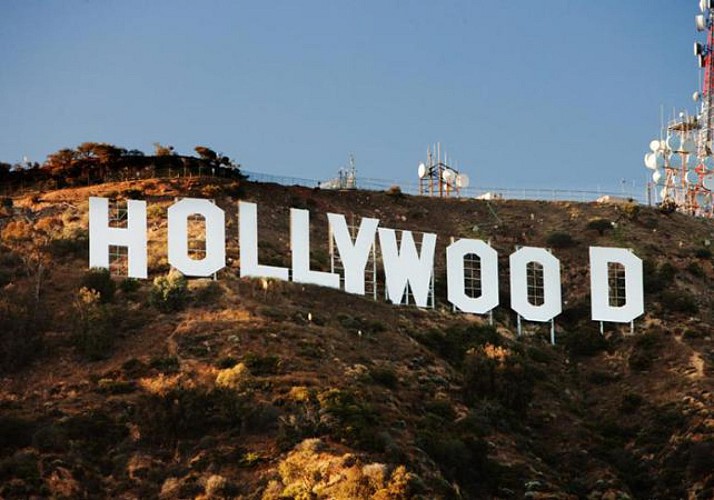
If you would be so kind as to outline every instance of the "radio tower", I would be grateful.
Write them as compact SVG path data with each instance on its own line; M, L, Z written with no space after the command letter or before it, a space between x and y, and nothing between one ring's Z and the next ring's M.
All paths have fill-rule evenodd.
M695 41L694 48L694 54L698 58L699 66L704 69L704 73L701 90L701 95L695 93L695 99L701 99L699 140L697 154L700 160L712 155L712 145L714 118L714 58L712 53L714 46L714 0L700 0L699 6L702 13L695 17L695 24L698 32L706 32L706 46Z

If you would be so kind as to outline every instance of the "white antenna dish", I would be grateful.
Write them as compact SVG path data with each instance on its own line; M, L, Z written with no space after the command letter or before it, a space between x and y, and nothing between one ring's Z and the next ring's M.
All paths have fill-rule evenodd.
M665 166L665 162L664 157L660 154L655 154L655 164L657 168L661 168Z
M660 170L654 170L653 174L652 175L653 182L656 184L658 184L662 177L662 174Z
M646 167L653 170L657 168L656 161L656 157L655 153L646 153L644 159L644 163Z
M708 175L703 178L703 187L706 189L710 191L714 191L714 176L710 175Z
M682 164L682 158L680 154L673 154L669 159L669 167L681 168Z
M698 102L700 98L700 93L697 91L695 91L692 95L692 99L694 102Z
M706 9L711 9L712 7L712 0L700 0L699 3L699 7L701 12L704 13Z
M682 141L681 146L681 150L691 153L695 150L695 145L694 141L690 138L687 138Z
M695 17L695 24L697 31L702 32L700 31L705 31L707 27L706 19L704 15L700 14Z
M465 174L461 173L456 176L456 181L455 181L458 188L460 188L464 189L468 187L470 183L470 180L467 174Z
M427 170L426 166L423 162L418 165L418 176L420 179L424 178L427 172Z
M695 185L698 181L698 177L694 172L690 171L687 171L685 175L685 180L688 185Z
M651 141L649 146L652 152L656 152L660 149L661 145L661 144L659 139L655 139Z
M453 171L448 168L443 170L442 177L444 181L449 182L454 176L455 175Z
M668 149L670 149L674 151L678 151L681 143L679 136L675 134L672 134L674 135L670 135L667 139L666 142Z
M696 165L696 159L694 154L689 153L685 155L685 159L684 164L687 168L689 170L693 170L693 169Z

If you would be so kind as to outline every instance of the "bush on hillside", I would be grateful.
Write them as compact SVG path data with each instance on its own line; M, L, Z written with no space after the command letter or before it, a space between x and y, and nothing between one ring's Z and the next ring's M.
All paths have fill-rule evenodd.
M154 281L150 296L150 303L163 312L168 312L177 311L183 309L188 298L188 291L187 282L183 274L176 270L172 270L165 276L157 277Z
M485 399L495 400L508 409L525 413L532 398L535 384L535 376L529 362L524 356L513 350L506 347L487 344L481 347L469 350L464 361L464 390L467 400L473 403Z
M6 296L0 290L0 372L8 372L16 370L31 362L42 350L42 333L44 326L43 308L41 304L29 295L15 293L12 297Z
M589 221L586 228L597 231L600 236L603 236L605 232L612 229L612 222L607 219L601 218L594 218Z
M101 268L93 268L86 272L82 279L82 287L97 292L99 295L99 300L103 303L111 302L114 296L116 289L116 285L111 276L109 270Z
M75 315L73 329L73 337L76 348L86 357L91 360L98 360L108 357L113 344L112 325L111 315L106 305L102 304L99 292L84 287L79 290L74 303L74 309Z
M559 249L573 247L576 243L575 241L569 233L560 231L558 231L549 234L546 239L546 244L550 247Z

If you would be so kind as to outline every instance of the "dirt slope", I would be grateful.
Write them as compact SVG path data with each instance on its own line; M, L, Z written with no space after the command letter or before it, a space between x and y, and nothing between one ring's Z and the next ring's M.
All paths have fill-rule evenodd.
M203 178L128 182L24 195L3 203L0 221L0 497L131 498L711 498L714 494L713 312L709 290L714 271L709 242L714 241L712 222L633 206L513 201L438 200L377 192L335 192ZM238 278L237 200L258 203L261 262L289 266L289 207L310 209L314 268L329 269L326 211L344 214L349 220L376 216L385 227L437 233L436 310L419 310L311 286ZM156 284L108 277L87 271L87 200L90 195L148 200L151 279L169 272L165 254L166 208L178 196L213 198L227 213L228 267L214 280L195 280ZM588 245L630 247L646 262L646 315L636 321L634 337L627 328L607 325L604 338L589 317ZM558 344L550 347L545 326L526 324L526 336L515 337L515 315L508 306L508 255L519 245L550 247L562 263L564 312L556 321ZM491 328L486 318L453 313L445 301L444 248L453 236L488 239L499 253L501 301Z

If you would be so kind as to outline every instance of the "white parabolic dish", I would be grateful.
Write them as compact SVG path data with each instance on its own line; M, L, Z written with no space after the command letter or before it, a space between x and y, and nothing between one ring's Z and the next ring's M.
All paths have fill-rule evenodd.
M426 166L423 162L419 164L418 169L418 176L420 179L425 177L425 176L427 172Z
M703 187L711 191L714 191L714 176L710 175L708 175L703 178Z
M662 177L662 174L660 170L654 170L653 175L652 173L652 178L655 184L658 184Z
M458 174L456 177L456 185L459 189L460 188L464 189L468 187L470 183L470 180L467 174Z

